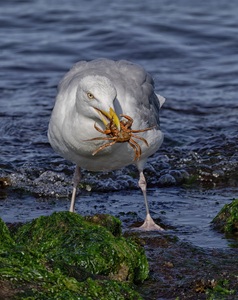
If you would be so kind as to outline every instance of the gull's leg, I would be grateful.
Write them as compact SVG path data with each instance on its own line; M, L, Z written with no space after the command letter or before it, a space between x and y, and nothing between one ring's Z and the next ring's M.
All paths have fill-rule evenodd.
M80 181L81 177L80 167L77 164L76 167L73 178L73 189L72 194L70 207L69 211L72 212L74 212L75 204L76 195L77 187Z
M143 171L140 171L139 183L139 187L140 187L143 193L145 205L146 207L146 217L144 222L139 228L139 229L144 230L150 231L155 230L160 230L160 231L164 230L164 229L155 223L150 214L149 209L148 203L146 190L146 186L147 186L145 177Z

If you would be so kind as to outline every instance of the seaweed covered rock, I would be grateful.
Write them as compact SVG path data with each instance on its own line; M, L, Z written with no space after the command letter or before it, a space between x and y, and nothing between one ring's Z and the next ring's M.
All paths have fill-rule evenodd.
M230 203L225 205L218 214L213 220L212 222L213 226L216 230L220 231L229 235L238 235L238 199L237 199L235 200L234 200Z
M67 212L59 212L47 217L43 216L21 227L18 231L15 237L18 244L27 244L28 249L36 251L42 254L50 262L54 261L54 266L57 267L64 263L72 266L76 266L92 274L98 274L107 276L124 281L142 282L148 276L148 267L146 258L143 249L130 239L126 239L120 236L116 237L104 227L96 225L84 220L80 215ZM121 274L123 270L127 270L122 278L117 278L117 275Z
M92 223L103 226L104 227L108 230L115 236L120 236L122 232L121 227L121 221L118 219L110 215L106 214L96 214L92 216L86 216L85 219L91 223Z
M13 246L14 244L14 242L11 236L8 228L4 222L0 218L0 252L4 251L4 249L8 249L8 248Z
M14 290L21 299L141 299L140 295L132 288L132 283L142 282L148 275L148 263L143 249L131 239L126 239L119 234L116 229L117 237L100 225L89 222L79 215L67 212L59 212L46 217L41 217L20 227L12 240L5 227L4 231L12 243L8 243L8 251L0 254L0 286L9 283L14 284ZM114 223L112 219L107 224L118 224L116 218Z

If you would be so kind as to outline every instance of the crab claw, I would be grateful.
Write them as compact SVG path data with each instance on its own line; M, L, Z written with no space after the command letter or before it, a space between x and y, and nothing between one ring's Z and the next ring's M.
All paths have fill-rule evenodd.
M112 107L110 107L109 112L100 109L96 107L93 108L100 114L101 119L105 126L106 126L109 124L107 123L112 121L119 131L120 131L120 121L118 116Z

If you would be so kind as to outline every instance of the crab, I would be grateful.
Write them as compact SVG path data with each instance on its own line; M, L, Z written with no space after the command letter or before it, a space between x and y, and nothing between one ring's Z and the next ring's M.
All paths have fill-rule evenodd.
M154 128L155 127L151 127L139 130L132 130L131 128L133 123L133 119L128 115L120 114L120 118L121 117L125 119L120 121L113 109L110 109L109 113L106 112L97 108L95 108L101 115L106 117L109 122L107 122L102 116L102 120L105 125L105 130L100 129L95 122L94 128L99 132L108 136L106 137L96 137L88 140L90 141L97 140L101 140L110 141L107 143L102 145L95 150L91 155L96 155L100 151L117 143L121 143L128 142L133 149L135 154L134 157L134 161L139 160L142 153L140 145L133 139L138 139L144 142L147 147L150 147L146 139L142 137L135 135L135 133L145 132Z

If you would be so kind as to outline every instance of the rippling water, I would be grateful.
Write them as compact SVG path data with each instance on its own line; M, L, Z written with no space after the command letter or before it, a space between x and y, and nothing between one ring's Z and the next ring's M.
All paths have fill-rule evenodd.
M11 178L12 188L1 191L0 215L7 221L26 220L53 210L64 209L68 204L67 198L71 191L70 183L73 170L73 166L55 154L48 144L46 133L58 82L75 61L105 57L113 59L126 59L141 64L153 75L157 91L167 98L161 114L161 126L165 134L165 140L162 147L154 157L150 159L146 171L150 192L153 213L172 226L180 228L179 235L200 245L206 244L209 239L212 247L225 244L209 229L209 223L222 205L238 195L238 140L237 127L238 103L237 99L238 77L238 29L238 7L236 1L210 0L197 3L188 0L172 1L91 1L48 1L44 0L26 1L13 0L0 3L0 148L0 175ZM83 213L108 212L120 216L124 211L136 213L128 219L145 217L138 212L143 210L143 200L136 196L137 181L134 167L130 167L112 173L96 174L85 172L82 190L83 203L90 197L91 212L87 205L78 204L78 211ZM182 184L186 178L193 179L192 189L186 189ZM102 198L110 202L110 207L106 206L107 202L100 208ZM114 191L120 191L123 202ZM137 203L127 207L126 202ZM203 231L208 238L199 235ZM95 191L89 195L85 190ZM191 232L187 226L195 228ZM201 208L205 205L207 213Z

